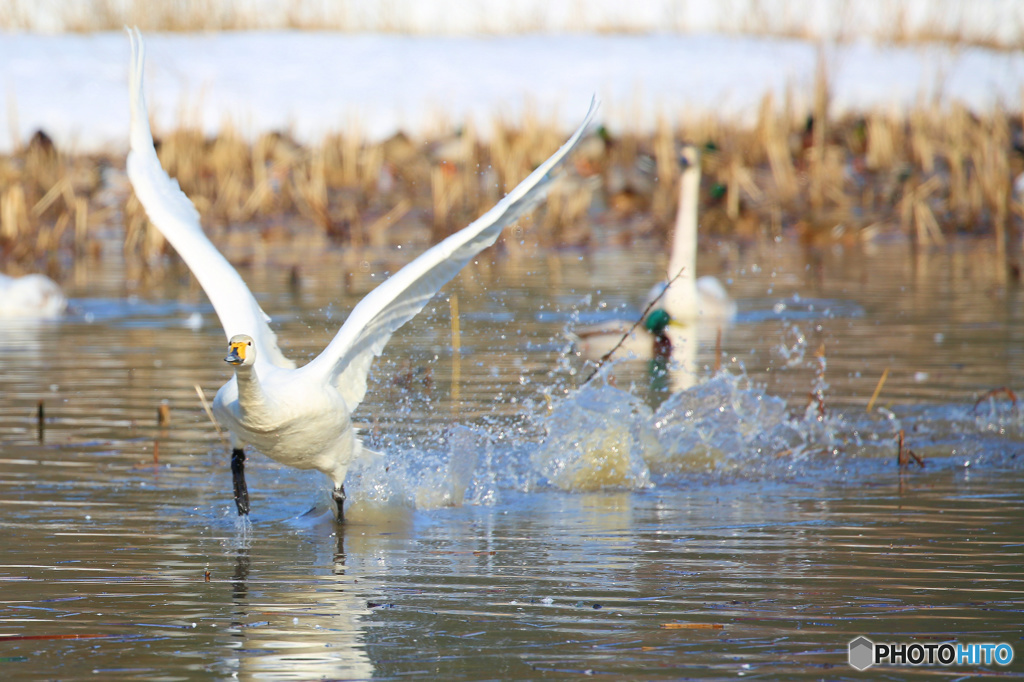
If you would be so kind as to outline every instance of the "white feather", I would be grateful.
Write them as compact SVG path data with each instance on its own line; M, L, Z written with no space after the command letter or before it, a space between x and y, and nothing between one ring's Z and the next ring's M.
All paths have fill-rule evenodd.
M365 395L367 374L372 358L380 354L393 333L419 312L434 295L477 254L495 242L502 230L544 199L550 178L549 174L568 154L580 139L596 110L596 100L592 100L584 121L565 144L492 208L477 220L429 249L381 284L356 305L336 336L323 352L301 371L335 381L351 410L359 404Z
M131 125L131 146L127 161L128 175L137 197L144 207L150 220L172 245L196 277L213 305L228 338L243 333L253 337L258 346L257 367L268 364L289 368L296 366L280 352L274 333L267 324L269 318L262 310L238 273L208 239L203 231L197 210L175 181L167 176L159 162L152 139L143 88L143 77L145 50L138 29L129 32L132 42L132 61L130 79Z
M349 416L366 394L368 371L373 357L380 354L394 331L414 316L472 258L495 241L503 228L544 198L550 174L578 142L597 109L593 100L585 119L569 140L552 156L481 218L423 253L376 288L355 307L331 343L311 363L297 369L281 354L264 314L238 273L204 236L195 207L161 168L152 142L142 84L144 51L138 30L130 31L133 51L131 75L131 149L128 159L129 178L150 219L187 263L209 297L229 339L242 334L255 345L255 363L236 366L235 376L218 391L213 408L216 418L230 431L236 447L248 444L288 466L317 469L331 477L337 487L343 483L349 464L362 450Z

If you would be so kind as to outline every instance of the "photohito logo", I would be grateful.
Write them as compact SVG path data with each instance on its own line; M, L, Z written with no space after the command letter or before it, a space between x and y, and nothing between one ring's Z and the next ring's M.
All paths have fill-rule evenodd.
M923 665L962 666L989 665L996 664L1002 666L1008 665L1013 661L1014 651L1010 644L1002 643L965 644L956 642L936 643L875 643L862 636L848 642L848 662L854 668L862 671L874 665L906 665L919 666Z

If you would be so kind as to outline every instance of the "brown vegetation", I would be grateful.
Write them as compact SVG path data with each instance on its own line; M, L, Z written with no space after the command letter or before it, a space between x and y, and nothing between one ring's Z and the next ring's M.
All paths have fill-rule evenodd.
M1008 261L1016 262L1016 249L1007 249L1024 215L1013 193L1013 179L1024 169L1020 117L1001 111L979 117L962 108L920 107L901 117L879 112L836 119L828 117L828 87L822 76L812 114L802 116L766 97L755 126L743 129L710 118L677 130L663 122L652 135L620 134L600 129L583 142L536 215L505 234L506 250L625 244L637 239L663 239L672 224L677 199L678 143L692 141L704 146L701 218L702 235L741 240L794 234L810 245L859 240L881 233L901 233L920 244L939 244L952 234L992 235ZM401 133L381 142L368 142L355 135L334 135L309 148L278 132L248 142L229 128L212 140L188 128L157 135L161 162L195 203L212 238L223 247L282 245L322 248L430 244L479 216L559 146L563 132L529 117L517 124L499 122L484 136L469 125L444 139L415 140ZM165 250L161 237L148 225L123 176L124 158L67 157L41 133L16 153L0 159L0 269L34 268L58 272L71 258L98 254L97 231L124 228L124 248L127 256L153 263Z

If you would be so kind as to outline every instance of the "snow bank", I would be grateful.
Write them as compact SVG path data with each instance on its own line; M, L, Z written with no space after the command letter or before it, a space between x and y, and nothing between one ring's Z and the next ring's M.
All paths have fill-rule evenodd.
M485 135L496 116L515 121L527 110L568 130L580 121L594 92L603 101L599 116L611 129L651 130L659 114L674 122L708 114L750 122L764 94L793 92L798 103L809 101L819 49L808 42L705 35L538 35L491 37L431 37L287 32L148 35L147 92L158 130L193 123L212 135L228 121L247 135L287 128L303 141L317 142L328 132L356 130L372 138L383 138L400 129L415 133L438 130L472 119ZM41 127L62 147L76 151L125 150L128 130L128 37L119 33L52 35L0 34L0 77L6 100L0 118L0 151L9 150L15 137L23 141ZM833 91L833 113L882 107L901 110L939 94L943 101L957 100L980 112L1001 104L1017 109L1024 80L1024 55L976 48L952 49L944 47L898 48L856 43L831 47L824 53Z

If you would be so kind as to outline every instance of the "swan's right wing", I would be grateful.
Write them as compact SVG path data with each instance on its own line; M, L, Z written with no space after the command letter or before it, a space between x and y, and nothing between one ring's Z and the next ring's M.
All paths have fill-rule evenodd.
M162 168L154 148L143 89L144 46L138 29L129 29L132 51L130 75L130 99L131 109L130 150L127 161L128 174L135 193L152 223L174 247L197 279L213 305L228 339L237 334L249 334L257 344L257 364L269 363L281 367L294 367L294 363L281 354L275 335L267 323L267 317L238 273L208 239L203 231L194 205Z
M546 196L551 171L567 156L582 136L596 111L597 103L594 99L583 122L566 143L491 209L471 224L432 247L387 279L357 304L336 336L324 351L310 363L298 371L314 372L334 380L350 410L354 410L365 396L367 375L373 357L380 354L393 333L422 309L428 301L478 253L495 242L504 227L512 223Z

